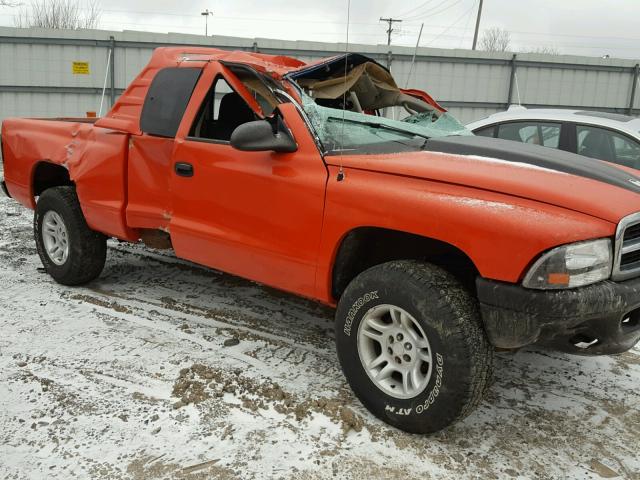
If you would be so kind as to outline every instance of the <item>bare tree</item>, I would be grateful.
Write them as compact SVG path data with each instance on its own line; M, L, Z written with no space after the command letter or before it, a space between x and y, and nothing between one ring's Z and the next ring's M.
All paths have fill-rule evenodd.
M0 0L0 7L15 7L21 5L21 3L13 1L7 0Z
M502 28L494 27L484 31L479 43L479 49L481 50L493 52L503 52L509 50L511 39L510 33Z
M544 47L539 47L532 50L527 51L526 53L546 54L547 55L561 55L561 53L559 49L555 47L546 46Z
M100 22L101 12L97 0L88 0L83 3L71 0L32 0L29 9L23 7L14 20L17 27L34 27L54 29L66 29L97 28Z

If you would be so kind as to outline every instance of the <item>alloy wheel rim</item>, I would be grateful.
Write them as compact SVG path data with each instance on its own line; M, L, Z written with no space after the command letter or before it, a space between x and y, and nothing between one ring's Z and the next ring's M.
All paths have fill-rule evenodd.
M62 218L57 212L50 210L45 213L42 222L42 238L47 255L54 264L60 266L66 262L69 254L69 245L67 228Z
M428 384L432 373L432 351L426 334L415 318L402 308L392 305L385 304L376 306L365 313L359 326L357 340L359 358L364 369L371 380L381 391L395 398L402 399L412 398L422 393Z

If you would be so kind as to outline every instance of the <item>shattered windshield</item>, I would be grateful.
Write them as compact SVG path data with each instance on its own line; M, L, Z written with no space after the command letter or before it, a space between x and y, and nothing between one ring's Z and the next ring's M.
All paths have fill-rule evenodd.
M394 120L388 118L318 105L310 96L302 93L303 107L324 147L327 154L349 151L357 151L361 153L383 153L381 152L419 150L429 138L448 136L473 135L457 119L448 113L438 114L431 112L424 112L411 115L402 120Z

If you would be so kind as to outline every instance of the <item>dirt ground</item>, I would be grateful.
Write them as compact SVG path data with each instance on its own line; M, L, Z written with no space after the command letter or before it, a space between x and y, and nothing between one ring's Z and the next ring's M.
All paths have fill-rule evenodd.
M340 371L334 348L332 311L307 301L176 259L171 254L110 241L106 270L99 280L84 288L68 288L56 284L41 271L32 236L32 213L5 198L0 199L0 478L183 479L313 479L330 478L449 479L472 478L640 478L640 348L617 357L581 358L535 349L497 356L493 389L478 411L461 423L434 436L412 436L390 428L370 415L352 395Z

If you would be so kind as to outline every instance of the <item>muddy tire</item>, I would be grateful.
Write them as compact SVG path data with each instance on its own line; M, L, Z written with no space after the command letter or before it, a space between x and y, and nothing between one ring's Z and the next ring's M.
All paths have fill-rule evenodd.
M103 234L93 231L88 227L83 214L74 188L67 186L48 189L40 195L36 207L34 219L34 232L37 250L46 271L59 283L71 286L87 283L99 276L103 269L106 258L106 238Z
M483 330L476 301L452 275L433 265L416 261L395 261L373 267L360 274L349 285L340 299L336 315L336 339L337 351L343 371L352 389L364 406L380 419L402 430L413 433L430 433L438 431L465 417L479 405L491 381L493 358L493 350Z

